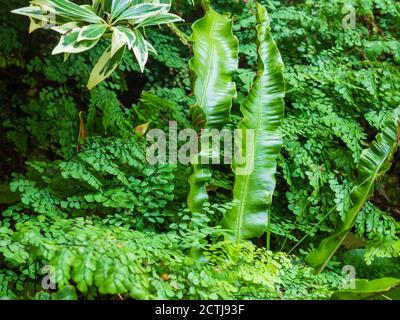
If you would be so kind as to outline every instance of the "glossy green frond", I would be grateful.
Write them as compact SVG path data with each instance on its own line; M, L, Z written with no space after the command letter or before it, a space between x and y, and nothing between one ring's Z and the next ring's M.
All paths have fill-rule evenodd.
M194 57L190 62L190 66L195 76L194 89L194 94L196 99L196 103L192 110L192 115L194 119L202 119L205 123L205 129L220 128L229 121L233 98L236 94L235 84L232 79L234 74L238 67L238 39L233 35L232 26L232 20L225 16L219 14L213 10L209 10L205 17L199 20L192 26L193 32L192 36ZM212 158L212 150L206 148L202 148L200 154L195 157L197 164L194 164L194 174L189 178L190 188L190 193L188 199L188 205L192 212L202 212L203 204L208 201L208 196L206 188L211 176L208 164L201 163L201 158ZM207 132L202 136L207 139Z
M358 184L351 192L350 197L351 207L346 214L343 220L339 222L333 234L321 241L319 248L307 256L306 262L313 267L318 274L322 271L340 246L355 223L357 216L363 208L369 198L373 195L375 185L390 167L393 156L398 146L400 137L400 107L394 111L393 115L387 123L382 133L378 134L375 141L371 144L370 148L363 151L361 157L358 167Z
M284 65L279 51L270 31L269 19L266 9L258 4L258 23L257 27L258 43L258 73L250 92L242 105L243 119L238 126L243 132L243 136L253 133L252 139L243 138L242 147L242 155L246 154L250 156L241 165L235 160L233 167L236 176L234 188L234 199L238 201L238 205L225 215L221 225L228 230L227 237L237 242L243 240L261 236L266 230L268 222L268 213L275 187L276 160L280 152L282 143L281 124L284 114L284 100L285 88L283 76Z
M359 279L355 280L355 287L352 291L351 289L345 290L341 290L333 293L331 297L332 300L358 300L371 298L377 296L390 290L400 285L400 279L392 278L382 278L380 279L371 280Z
M206 128L217 128L222 126L229 121L233 97L236 95L235 83L231 80L238 67L238 41L232 32L232 20L225 15L221 15L211 9L205 16L192 25L193 32L192 37L194 57L190 63L191 68L195 75L194 93L196 98L196 107L201 108L205 116L206 124Z

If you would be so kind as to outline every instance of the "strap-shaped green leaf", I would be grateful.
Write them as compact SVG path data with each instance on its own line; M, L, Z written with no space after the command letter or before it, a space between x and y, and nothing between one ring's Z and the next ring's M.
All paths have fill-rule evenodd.
M373 193L376 182L383 176L390 167L393 156L398 146L400 137L400 108L397 108L391 117L382 133L378 134L375 141L371 144L370 148L363 151L358 166L358 182L356 186L350 194L351 207L345 215L343 220L339 222L333 234L323 240L317 250L309 254L306 258L306 262L314 268L317 273L320 273L340 246L355 223L358 214L363 208L365 204Z
M194 88L194 92L196 99L196 107L201 108L205 116L206 124L206 128L220 128L229 121L233 97L236 95L236 88L232 78L238 67L238 39L233 35L232 26L232 21L226 16L222 15L211 9L203 18L194 23L192 27L193 33L191 37L193 44L194 57L189 64L196 77Z
M188 198L188 207L192 213L203 213L204 209L203 207L205 203L209 201L207 189L207 185L211 178L211 172L208 165L197 163L193 165L194 173L190 176L189 181L190 190ZM204 151L198 155L198 160L204 154L208 151Z
M233 168L236 175L234 189L234 199L239 204L226 213L222 221L222 226L228 230L226 237L236 242L261 236L265 232L268 222L268 213L276 184L275 175L277 166L276 161L282 145L281 123L284 115L284 101L285 87L283 75L284 65L279 51L270 31L269 17L265 8L257 3L257 13L258 23L257 27L258 47L258 72L250 92L241 106L243 118L239 125L244 137L252 132L251 139L242 138L242 154L248 154L248 160L240 164L234 160Z
M233 98L236 94L235 84L232 80L234 72L238 69L238 39L233 35L232 24L232 20L227 17L218 13L213 10L209 10L203 18L194 23L192 27L193 31L191 38L193 42L193 48L194 56L189 65L195 76L194 87L194 92L196 100L196 104L193 108L194 120L196 121L197 116L204 117L206 129L220 128L229 121ZM194 171L189 180L190 186L190 191L188 199L188 205L192 212L203 212L203 204L208 201L208 194L206 188L211 176L209 165L201 162L202 157L210 160L212 151L206 148L202 148L200 152L196 157L197 162L194 166ZM208 137L203 134L202 139Z
M400 286L400 279L392 278L384 278L371 280L359 279L355 280L355 289L342 290L334 292L331 297L332 300L358 300L371 298L377 296L394 288Z

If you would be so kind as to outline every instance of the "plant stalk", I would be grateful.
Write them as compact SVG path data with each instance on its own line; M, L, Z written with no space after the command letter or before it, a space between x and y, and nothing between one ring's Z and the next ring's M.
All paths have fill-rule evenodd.
M190 50L192 47L191 42L189 37L182 31L173 23L169 23L168 25L167 23L168 28L174 33L175 33L183 45L187 46Z

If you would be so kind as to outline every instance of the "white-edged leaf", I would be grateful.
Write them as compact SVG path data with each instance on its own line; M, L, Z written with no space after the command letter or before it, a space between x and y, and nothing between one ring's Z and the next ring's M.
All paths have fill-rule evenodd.
M155 15L168 12L170 8L170 5L166 4L154 4L147 3L143 4L140 4L134 5L129 8L122 13L117 19L116 21L128 20L132 20L137 21L135 20L141 19L145 17L149 17Z
M91 23L100 23L104 20L93 12L93 11L67 0L32 0L31 2L32 4L41 6L42 10L54 13L58 16L64 17L72 20L83 21Z
M105 0L92 0L92 8L97 12L98 12L102 10L103 10L102 3Z
M80 5L81 8L88 10L94 13L95 15L96 13L92 6L90 5Z
M37 6L31 5L28 7L24 7L17 9L11 11L11 13L22 15L37 19L37 20L41 20L42 17L43 19L43 12L40 6Z
M145 40L148 51L154 53L152 54L158 55L157 51L156 50L152 45L151 43L146 40Z
M112 40L111 49L111 56L112 56L122 47L126 45L129 41L128 37L126 36L124 32L121 32L119 28L113 28Z
M50 13L51 12L43 10L40 6L30 5L29 7L25 7L21 8L11 11L12 13L27 16L34 19L51 24L53 24L56 22L55 19L55 15Z
M66 62L69 58L71 54L69 53L64 53L64 62Z
M110 76L120 63L123 57L125 49L125 46L121 47L118 52L111 56L111 46L106 49L106 50L101 57L93 69L90 76L87 86L89 90L90 90Z
M148 47L144 38L141 33L137 30L135 28L134 32L136 37L136 40L132 48L133 51L138 62L141 72L144 72L145 66L148 59Z
M52 27L51 29L59 33L64 35L72 30L79 28L79 24L76 22L69 22L62 25Z
M73 30L66 34L61 37L60 41L56 47L54 49L52 53L53 55L61 53L78 53L83 52L92 48L96 45L99 40L100 39L92 40L87 40L79 42L77 40L81 29L78 28Z
M120 32L124 34L128 40L127 44L129 49L133 49L132 48L136 40L136 36L134 32L130 29L126 27L122 26L115 26L114 29L116 29Z
M30 17L29 19L30 19L29 33L31 33L38 29L42 28L43 26L42 21L40 21Z
M113 0L112 4L111 13L111 18L112 20L116 18L122 13L128 9L132 4L132 0Z
M107 26L104 24L92 24L81 28L79 35L77 40L78 42L86 40L93 40L100 39L103 35L107 29Z
M138 27L145 27L149 26L158 25L176 22L184 21L182 18L174 14L170 13L161 13L156 15L148 17L145 17L141 19L136 20L136 23L138 23Z

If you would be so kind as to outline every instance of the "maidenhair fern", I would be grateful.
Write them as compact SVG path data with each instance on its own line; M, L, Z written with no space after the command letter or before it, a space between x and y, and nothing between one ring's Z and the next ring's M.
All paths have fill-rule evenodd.
M287 298L305 298L304 293L290 289L293 283L280 280L280 275L293 276L300 273L308 283L308 287L303 289L312 291L312 297L328 298L331 293L323 288L321 280L313 276L310 268L292 264L286 256L281 254L275 255L246 242L239 245L223 242L213 245L203 245L201 239L214 231L210 229L178 235L173 233L161 234L133 231L123 227L110 227L93 218L61 219L50 219L39 215L37 218L16 226L16 231L12 233L13 243L19 245L19 252L10 252L6 254L7 261L13 261L14 265L21 268L28 263L52 266L55 271L54 279L61 291L73 284L80 296L84 297L121 294L125 298L146 299L234 299L263 298L275 299L279 297L278 290L288 290ZM0 274L0 288L9 281L8 287L15 290L16 277ZM195 248L203 249L204 258L200 261L188 256L187 251ZM28 251L32 253L17 261L16 256ZM7 249L3 246L0 252L5 254ZM35 274L29 274L32 278L28 281L33 281ZM25 294L36 295L29 290ZM35 293L39 300L43 295Z
M128 140L118 139L108 140L96 138L90 138L85 144L82 150L69 160L51 163L33 162L27 164L32 168L32 172L26 177L15 179L10 185L11 190L21 194L21 203L9 209L7 215L14 211L31 210L36 213L48 216L75 215L85 212L102 216L119 214L121 219L106 219L117 224L128 224L143 228L144 223L157 224L165 223L165 218L169 216L168 205L173 199L173 183L175 166L166 164L155 167L147 165L144 158L144 142L137 138L132 138Z

